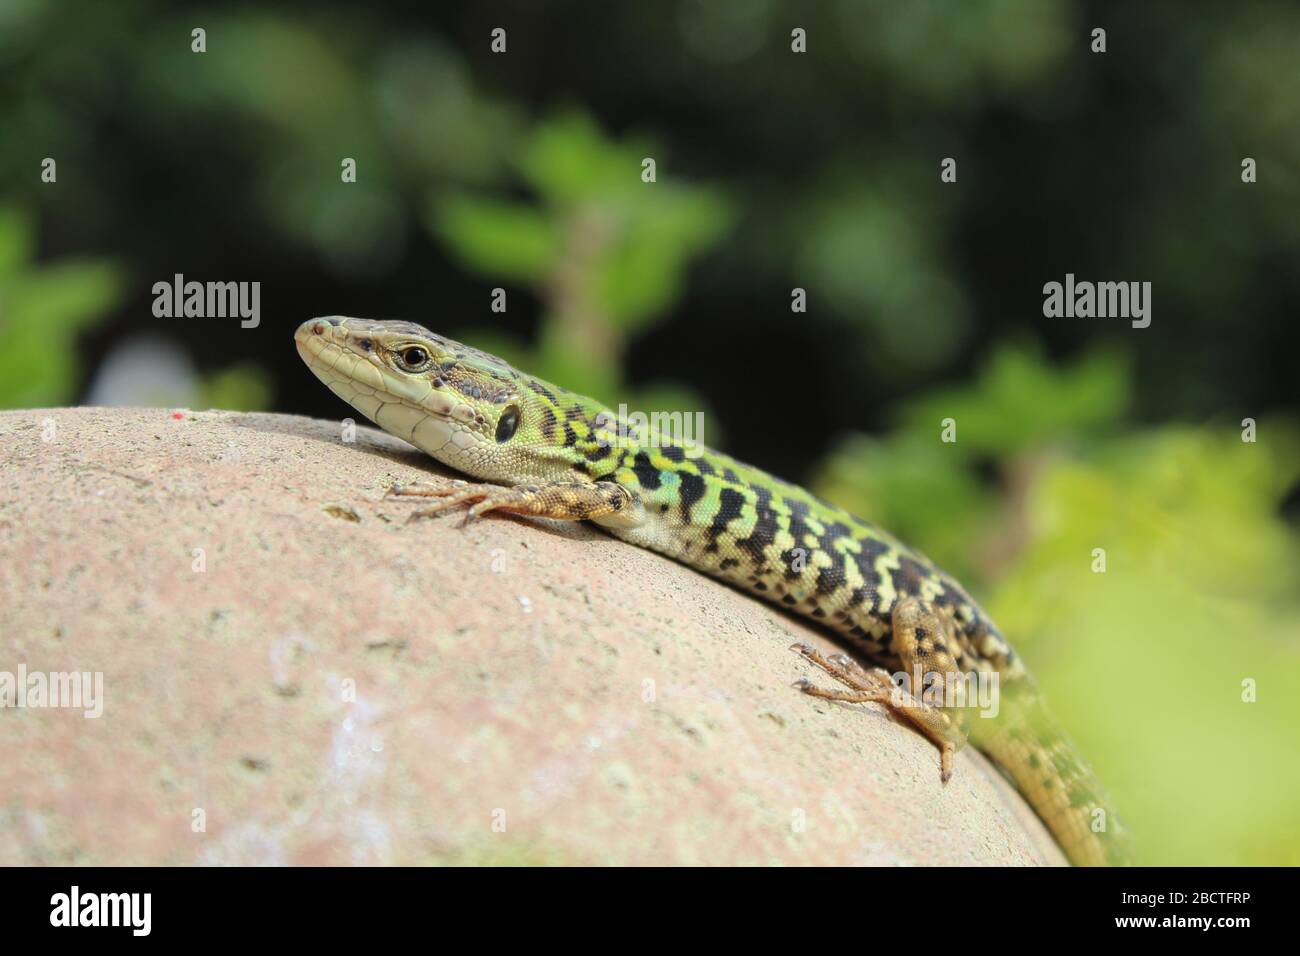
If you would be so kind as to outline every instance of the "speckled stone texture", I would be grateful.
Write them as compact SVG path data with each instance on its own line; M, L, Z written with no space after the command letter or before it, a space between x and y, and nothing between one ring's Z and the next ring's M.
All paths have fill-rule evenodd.
M338 423L269 414L80 408L0 412L0 670L103 672L104 712L97 720L70 709L0 708L0 864L1062 864L1063 858L1027 807L978 754L961 753L952 782L941 787L935 748L876 708L812 700L789 686L798 676L826 679L787 648L794 640L835 647L813 628L677 564L584 527L491 517L465 526L457 513L408 524L412 504L382 497L389 484L447 479L429 459L395 439L363 427L346 443Z

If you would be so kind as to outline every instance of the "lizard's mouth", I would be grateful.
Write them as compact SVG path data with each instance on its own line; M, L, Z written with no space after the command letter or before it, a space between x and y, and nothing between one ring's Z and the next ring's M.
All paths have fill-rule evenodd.
M385 364L381 337L389 332L384 323L336 316L315 318L302 323L295 332L295 346L306 365L331 391L382 428L441 459L448 444L467 444L463 438L456 442L456 434L467 430L463 419L473 417L473 410L447 391L434 389L426 376L399 372Z

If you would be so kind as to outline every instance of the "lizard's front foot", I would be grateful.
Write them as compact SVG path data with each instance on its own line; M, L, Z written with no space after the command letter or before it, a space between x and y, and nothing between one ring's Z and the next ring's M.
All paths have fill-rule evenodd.
M522 484L511 487L491 484L474 484L458 481L448 486L421 488L395 486L388 492L393 495L441 498L436 503L413 513L407 521L424 518L460 505L468 504L467 518L476 518L495 510L521 515L572 521L597 519L631 510L633 499L630 491L613 482L553 482L545 484Z
M451 480L450 485L442 485L432 486L419 482L413 485L392 484L385 492L384 497L405 497L409 498L428 497L439 497L449 495L468 486L466 481L459 479Z
M410 514L407 523L421 519L464 505L469 505L466 514L466 520L476 518L489 511L499 509L524 514L534 513L530 507L531 498L538 491L535 486L504 487L499 485L472 483L457 480L448 485L429 487L413 487L395 486L388 491L391 496L405 497L436 498L440 500Z

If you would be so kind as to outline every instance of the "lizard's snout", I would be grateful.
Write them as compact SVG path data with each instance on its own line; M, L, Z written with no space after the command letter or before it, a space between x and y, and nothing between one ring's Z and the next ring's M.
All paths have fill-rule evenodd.
M300 344L316 336L322 336L341 326L344 321L342 317L331 316L310 319L302 323L295 332L295 340Z
M318 317L305 321L298 327L295 337L300 338L311 335L320 335L325 333L329 328L341 326L342 318L332 316Z

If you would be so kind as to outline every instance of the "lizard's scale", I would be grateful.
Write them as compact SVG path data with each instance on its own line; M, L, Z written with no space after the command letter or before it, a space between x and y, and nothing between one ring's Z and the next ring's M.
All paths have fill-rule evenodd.
M974 719L970 736L1012 779L1076 864L1126 862L1128 840L1088 768L1047 713L1025 667L990 619L952 578L886 532L802 489L712 450L688 447L651 431L632 432L603 405L518 371L500 359L405 322L331 318L306 321L295 335L299 352L313 372L342 398L387 430L469 476L506 487L472 486L443 499L445 504L474 504L473 514L495 509L574 520L589 518L623 540L657 551L828 627L867 660L891 671L908 671L921 654L927 670L997 673L1001 690L999 719ZM914 609L935 626L900 629L894 623ZM416 494L447 495L444 489Z

